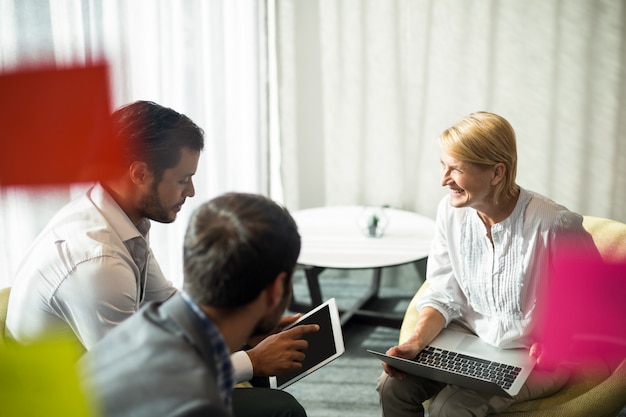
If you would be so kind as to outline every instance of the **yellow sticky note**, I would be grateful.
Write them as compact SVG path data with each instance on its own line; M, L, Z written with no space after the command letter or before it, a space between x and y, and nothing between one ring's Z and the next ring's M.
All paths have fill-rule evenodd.
M21 346L13 344L5 345L0 345L0 416L7 417L96 417L90 408L88 400L81 388L76 368L76 363L82 351L77 344L71 341L48 341L26 346Z

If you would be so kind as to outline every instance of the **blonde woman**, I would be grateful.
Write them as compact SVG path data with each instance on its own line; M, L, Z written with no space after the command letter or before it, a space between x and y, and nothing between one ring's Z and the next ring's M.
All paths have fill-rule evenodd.
M388 354L412 359L447 326L477 334L483 341L500 348L531 348L530 334L536 310L536 289L547 277L547 269L562 237L581 239L581 244L594 245L582 226L582 217L545 197L516 185L517 154L515 133L508 121L494 113L478 112L469 115L448 129L440 136L441 152L441 185L448 188L450 192L440 203L437 210L436 231L428 260L427 279L430 285L426 294L412 307L419 310L419 320L411 337L406 343L389 349ZM501 397L408 375L384 364L378 387L383 416L409 416L424 415L422 402L433 397L429 411L429 416L485 416L505 409L514 402L547 395L558 389L567 381L568 372L534 372L516 398Z

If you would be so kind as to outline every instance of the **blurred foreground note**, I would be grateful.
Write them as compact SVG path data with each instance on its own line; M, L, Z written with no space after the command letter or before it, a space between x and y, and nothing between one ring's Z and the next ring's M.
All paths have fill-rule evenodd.
M624 322L626 315L626 262L604 262L600 259L572 247L568 253L554 260L555 271L542 301L543 307L536 334L538 342L542 344L544 349L542 360L547 366L556 366L560 363L578 364L583 367L595 364L599 359L614 367L626 358L626 326Z
M113 130L110 118L111 110L107 67L103 64L59 69L39 68L0 74L0 186L23 185L47 185L88 182L110 177L120 154L119 147L113 138Z
M92 417L96 415L89 410L87 399L81 390L75 366L81 352L76 344L72 342L51 341L39 343L27 346L11 345L0 345L0 416L7 417Z

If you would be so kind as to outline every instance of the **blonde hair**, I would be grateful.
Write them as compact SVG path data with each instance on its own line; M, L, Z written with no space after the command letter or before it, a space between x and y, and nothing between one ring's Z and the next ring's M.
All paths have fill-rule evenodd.
M506 168L504 178L496 187L494 194L494 203L497 204L504 199L515 197L518 187L515 181L517 168L517 156L515 132L509 122L501 116L487 112L477 112L469 115L444 131L439 138L440 143L444 151L456 159L485 168L491 167L498 163L504 164Z

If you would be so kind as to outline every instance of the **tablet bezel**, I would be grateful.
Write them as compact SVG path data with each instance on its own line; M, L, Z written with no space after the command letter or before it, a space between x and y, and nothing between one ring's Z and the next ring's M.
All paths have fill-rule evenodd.
M288 386L319 369L340 356L345 352L345 348L340 318L335 298L331 298L308 312L301 317L294 323L282 330L286 330L299 325L303 321L323 311L324 308L328 306L328 310L330 317L331 329L333 340L331 341L334 345L335 353L307 369L300 372L288 380L278 385L278 380L276 376L269 377L270 387L276 389L283 389ZM307 349L316 348L310 344Z

